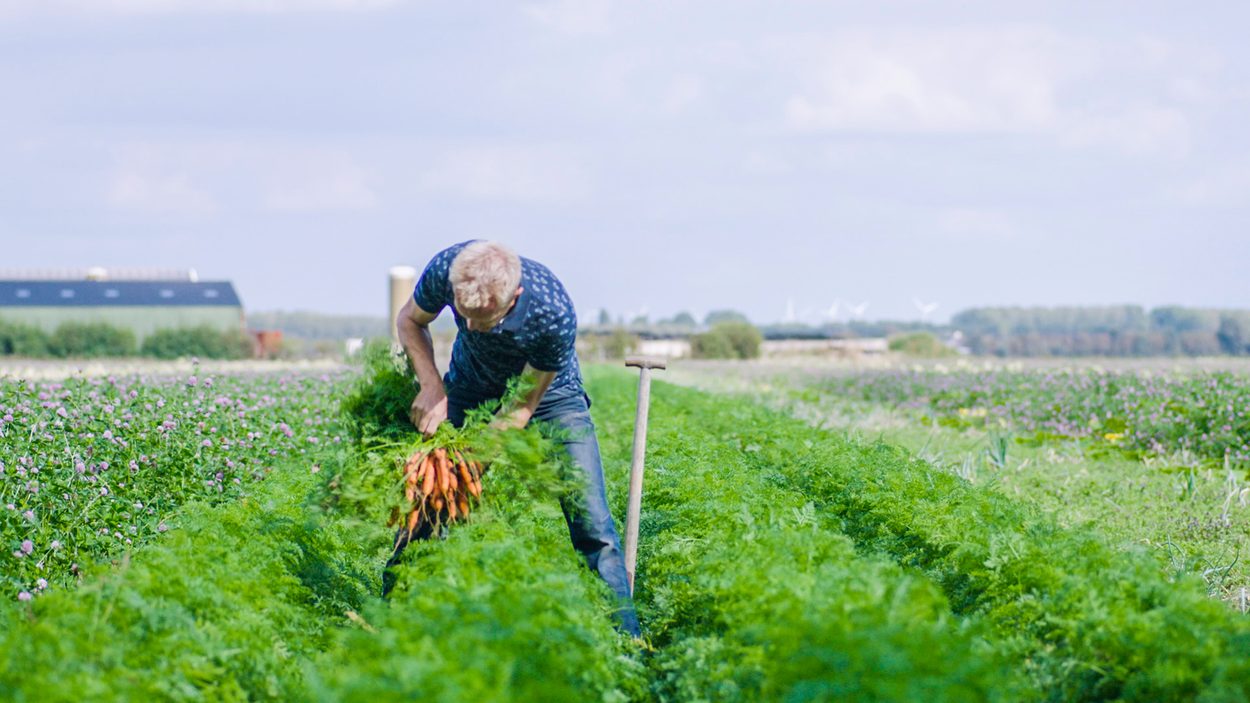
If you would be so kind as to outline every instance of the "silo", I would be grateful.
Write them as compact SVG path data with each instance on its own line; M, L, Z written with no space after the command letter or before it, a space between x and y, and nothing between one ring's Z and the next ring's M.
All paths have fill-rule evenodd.
M398 341L398 336L395 322L401 308L413 294L417 275L416 269L410 266L394 266L389 270L390 326L393 340Z

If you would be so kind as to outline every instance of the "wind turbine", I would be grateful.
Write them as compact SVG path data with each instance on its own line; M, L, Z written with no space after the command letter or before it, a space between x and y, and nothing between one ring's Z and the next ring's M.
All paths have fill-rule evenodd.
M835 299L830 305L825 314L831 321L836 319L838 315L840 304L839 300Z
M926 303L917 298L913 298L913 302L915 306L921 314L922 321L926 321L927 319L939 306L938 302Z

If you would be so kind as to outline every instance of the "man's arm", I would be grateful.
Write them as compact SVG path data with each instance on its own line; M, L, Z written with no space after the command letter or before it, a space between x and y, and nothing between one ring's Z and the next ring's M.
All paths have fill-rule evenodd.
M501 409L495 425L502 428L524 428L532 417L547 390L556 377L558 372L537 370L527 364L522 373L523 383L532 384L531 388L520 405Z
M419 382L420 390L413 401L410 410L410 417L415 427L425 435L432 435L447 418L447 399L445 390L435 362L431 335L429 331L429 324L437 317L437 313L430 313L424 310L410 297L398 313L396 321L397 331L400 343L406 353Z

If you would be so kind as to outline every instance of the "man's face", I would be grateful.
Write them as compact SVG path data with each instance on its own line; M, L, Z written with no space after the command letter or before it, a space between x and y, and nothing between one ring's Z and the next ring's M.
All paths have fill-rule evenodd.
M479 308L470 308L462 306L457 299L454 303L455 309L466 320L466 328L471 331L486 332L494 328L507 314L512 308L523 289L519 287L512 298L501 304L493 304Z

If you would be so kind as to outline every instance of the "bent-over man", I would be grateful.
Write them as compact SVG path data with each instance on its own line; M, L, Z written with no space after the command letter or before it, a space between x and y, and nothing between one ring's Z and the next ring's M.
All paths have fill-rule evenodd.
M581 504L567 499L562 505L573 546L614 591L620 601L616 616L619 629L638 637L639 626L630 595L620 542L606 500L600 452L575 350L576 318L573 305L561 282L542 264L517 255L500 243L469 240L441 251L428 263L397 319L398 336L421 385L411 407L411 419L418 430L430 436L444 420L458 427L464 422L466 411L503 395L508 381L518 374L526 374L533 387L518 407L507 409L499 421L506 426L524 427L532 420L551 423L565 430L558 435L575 463L585 474L585 496ZM446 377L440 378L434 359L429 324L450 305L458 328ZM394 587L393 568L408 543L403 529L384 576L384 596ZM428 538L428 531L413 538Z

